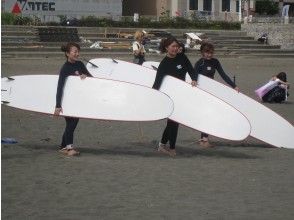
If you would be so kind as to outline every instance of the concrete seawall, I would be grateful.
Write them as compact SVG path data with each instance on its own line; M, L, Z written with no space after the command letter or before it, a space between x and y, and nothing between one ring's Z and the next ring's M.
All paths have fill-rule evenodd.
M246 24L242 24L241 28L243 32L244 31L247 32L247 35L253 37L257 39L262 35L260 34L267 33L268 35L268 43L271 45L280 45L282 50L283 49L294 49L294 24L287 24L267 23L250 23Z

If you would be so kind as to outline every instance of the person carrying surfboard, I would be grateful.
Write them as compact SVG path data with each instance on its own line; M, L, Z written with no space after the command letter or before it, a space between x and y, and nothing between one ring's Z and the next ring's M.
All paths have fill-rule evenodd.
M214 53L214 45L208 42L206 42L201 45L200 50L202 57L195 64L194 68L197 74L201 74L212 79L214 78L215 73L216 69L220 75L225 82L237 91L239 92L239 88L236 85L224 71L218 59L217 59L213 57ZM205 147L214 147L209 143L208 134L201 132L201 137L199 141L200 146Z
M56 104L54 114L58 116L62 111L62 101L63 91L65 84L66 78L69 76L80 76L81 79L84 79L89 76L90 77L92 76L88 71L83 63L79 61L79 57L80 47L78 43L70 42L60 48L65 53L66 61L63 65L60 71L57 88L56 99ZM74 156L79 155L79 152L73 148L73 137L75 129L79 121L79 118L68 117L64 117L66 122L66 126L62 138L62 140L59 151L64 154L70 156Z
M156 77L152 88L159 89L163 80L166 75L172 76L184 81L187 71L192 79L191 85L196 87L198 75L193 68L191 63L187 57L184 53L178 53L179 45L180 45L177 39L171 36L166 39L163 39L160 44L160 49L161 53L166 53L166 55L162 61L161 61L157 70ZM165 154L172 156L176 156L176 152L175 147L177 136L178 128L179 124L176 122L169 119L168 118L166 127L162 135L162 137L158 147L158 151ZM165 145L169 142L169 148Z
M145 62L145 54L146 52L143 43L144 38L144 34L143 31L136 31L134 36L135 40L132 45L133 52L134 56L133 63L137 64L142 65L143 62Z

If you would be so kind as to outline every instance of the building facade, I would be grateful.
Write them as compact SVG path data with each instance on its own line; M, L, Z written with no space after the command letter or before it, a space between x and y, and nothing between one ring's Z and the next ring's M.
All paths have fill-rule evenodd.
M129 9L127 10L123 10L123 15L127 16L131 16L135 13L139 13L141 15L157 16L157 17L165 15L172 16L172 17L177 16L188 17L192 14L196 14L198 16L210 16L211 19L220 20L238 20L241 15L241 10L245 8L253 8L254 6L254 0L246 0L246 6L245 1L241 0L149 0L147 4L141 4L140 2L140 7L138 8L134 5L138 4L138 0L124 0L123 3L124 7Z
M141 16L151 16L157 19L162 16L170 16L172 17L179 16L188 18L194 16L203 19L218 20L239 21L244 17L251 15L254 15L256 0L1 0L1 12L11 12L27 16L37 16L43 21L58 21L60 16L65 16L68 18L79 18L88 16L105 17L117 20L122 16L133 16L136 12ZM280 10L281 12L284 4L291 4L289 15L293 17L294 11L294 0L273 0L279 3Z
M192 14L195 14L200 17L208 17L213 20L219 20L238 21L242 19L242 17L247 17L250 15L254 15L255 9L255 5L257 0L150 0L146 1L134 0L123 0L123 16L131 16L135 13L146 16L154 16L158 17L163 16L177 16L188 17ZM273 1L279 2L280 12L282 11L283 5L288 4L293 5L292 8L294 8L294 0L273 0Z
M114 0L1 0L1 12L10 12L21 15L26 16L35 16L46 22L51 21L60 21L59 16L65 16L68 18L78 18L90 16L105 17L114 19L119 18L122 14L122 1Z

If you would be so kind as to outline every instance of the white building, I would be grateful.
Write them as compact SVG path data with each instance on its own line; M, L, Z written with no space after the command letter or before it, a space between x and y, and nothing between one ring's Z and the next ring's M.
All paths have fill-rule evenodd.
M216 20L220 20L237 21L246 16L254 15L255 8L255 4L257 0L147 0L123 0L123 16L131 16L135 13L139 13L141 15L150 16L154 16L158 17L160 16L169 14L169 16L180 16L187 17L193 13L200 17L205 16L211 19ZM294 8L294 0L272 0L278 2L281 11L284 4L293 4L292 8Z
M1 0L2 5L1 8L2 12L11 12L22 15L27 16L35 16L39 17L43 21L59 21L59 16L65 16L68 18L80 18L83 16L92 16L114 18L122 16L122 0Z
M162 15L179 16L187 17L194 13L198 16L208 16L214 20L239 20L241 13L242 9L248 9L254 7L254 0L190 0L148 0L148 4L142 4L138 5L138 0L124 0L123 2L125 10L123 10L123 15L128 15L130 16L135 13L139 13L141 15L149 15L158 17Z
M1 12L16 12L23 15L37 16L43 21L59 21L59 15L65 16L68 18L80 18L83 16L88 16L105 17L114 19L118 19L122 16L132 16L136 13L146 16L152 16L158 18L161 16L179 16L188 17L192 15L202 18L216 20L238 21L243 17L254 14L256 0L1 0ZM284 4L291 4L290 10L290 14L292 13L294 6L294 0L273 0L279 3L280 9L281 11Z

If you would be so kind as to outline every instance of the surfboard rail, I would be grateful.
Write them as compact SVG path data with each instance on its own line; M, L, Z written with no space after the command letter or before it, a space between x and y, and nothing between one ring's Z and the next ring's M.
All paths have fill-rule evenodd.
M198 87L208 92L210 92L229 104L233 106L241 112L247 117L250 122L252 128L250 134L254 138L275 147L281 147L293 149L294 147L294 129L293 124L280 115L261 103L253 99L242 92L236 93L236 91L227 85L214 80L199 74L198 81ZM159 62L149 61L142 65L146 68L152 69L154 66L159 65ZM274 130L272 127L268 127L263 123L266 121L271 121L272 125L276 125ZM186 81L191 81L190 77L186 77Z
M217 137L232 140L242 140L246 138L250 133L250 124L246 117L241 113L231 106L207 92L201 89L197 88L192 88L191 85L185 82L171 76L169 76L165 78L170 78L172 82L170 83L176 83L171 86L166 88L168 90L163 90L161 85L160 91L166 93L174 102L174 112L169 118L182 124L190 128L204 132L209 133ZM201 93L205 98L209 97L214 100L213 103L218 104L221 109L225 108L236 117L238 116L238 120L236 121L235 128L230 131L225 135L221 133L223 132L220 127L218 132L210 130L215 126L206 126L204 129L198 126L200 121L204 120L200 118L192 122L190 119L172 117L176 109L183 105L183 106L187 105L186 99L183 99L183 97L191 97L191 93L198 97L195 101L197 104L197 99L201 98ZM119 60L115 60L119 63L113 63L111 59L105 58L99 58L97 59L93 59L90 61L101 67L99 69L91 67L90 65L87 65L88 70L93 76L98 77L103 77L117 80L121 80L125 82L131 82L137 84L144 85L150 87L152 87L155 77L156 72L135 64ZM184 88L188 88L189 92L186 90L186 94L182 94L176 99L184 102L178 105L173 96L178 94L171 95L173 91L169 91L170 88L175 88L178 86L183 86ZM194 108L196 104L194 105L191 103L188 108L181 113L177 112L179 115L187 113L187 109ZM236 134L236 127L240 127L244 130L239 134ZM227 127L224 130L230 126L228 122L230 119L222 121ZM217 112L218 118L226 117L228 114L218 114ZM215 106L211 109L218 109ZM193 120L196 116L191 116ZM218 119L214 119L216 124ZM202 104L206 103L203 99ZM194 112L198 112L196 108ZM212 111L208 109L204 111ZM206 113L202 113L204 117Z
M109 79L102 79L90 77L82 80L77 76L71 76L67 78L65 85L62 102L63 113L61 116L75 117L89 119L124 121L151 121L160 120L168 117L173 112L173 101L165 94L147 87L127 82L122 82ZM13 76L13 81L3 77L1 81L2 87L12 92L2 92L2 103L8 106L29 111L52 115L54 113L56 98L56 92L58 79L58 75L25 75L21 76Z

